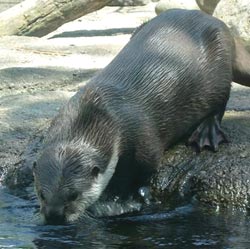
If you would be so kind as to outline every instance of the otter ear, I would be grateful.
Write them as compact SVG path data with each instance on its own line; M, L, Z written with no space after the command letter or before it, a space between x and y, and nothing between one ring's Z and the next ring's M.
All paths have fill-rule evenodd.
M93 177L97 177L100 172L100 168L97 166L96 166L92 169L91 174Z

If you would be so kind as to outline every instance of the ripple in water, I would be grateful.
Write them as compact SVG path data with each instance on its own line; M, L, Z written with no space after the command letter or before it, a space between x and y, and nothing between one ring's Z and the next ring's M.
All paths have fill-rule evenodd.
M106 248L110 249L127 248L210 248L218 249L223 248L246 249L250 248L250 217L244 213L235 211L231 212L227 211L219 213L212 209L199 207L188 204L171 209L163 206L149 206L141 211L135 211L138 203L127 203L127 206L109 203L105 208L101 206L101 210L105 209L119 213L129 207L134 211L131 215L125 214L114 217L109 217L101 218L94 220L85 220L78 224L63 226L47 226L41 224L38 212L38 206L36 200L27 200L11 195L4 189L0 187L0 248L58 248L62 249L81 248Z

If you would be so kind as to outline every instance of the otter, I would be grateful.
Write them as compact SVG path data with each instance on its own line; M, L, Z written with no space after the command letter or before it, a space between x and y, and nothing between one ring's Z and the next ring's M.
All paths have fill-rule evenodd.
M216 152L219 144L226 141L226 137L223 132L220 125L230 93L231 81L250 86L250 56L243 46L231 35L229 30L223 22L211 16L196 10L180 10L176 9L167 11L156 17L136 30L129 42L110 63L75 94L61 110L50 126L41 154L34 166L35 187L40 203L40 210L47 223L64 223L76 221L85 215L97 201L105 196L118 196L122 199L126 199L130 193L135 193L142 186L148 186L150 178L157 168L164 153L169 147L185 139L199 150L208 147Z

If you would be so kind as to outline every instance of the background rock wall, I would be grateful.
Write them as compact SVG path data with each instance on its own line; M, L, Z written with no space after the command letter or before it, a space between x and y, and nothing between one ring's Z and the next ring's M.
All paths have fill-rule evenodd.
M0 3L0 12L1 12L15 5L16 4L20 3L21 2L23 1L21 0L1 0Z

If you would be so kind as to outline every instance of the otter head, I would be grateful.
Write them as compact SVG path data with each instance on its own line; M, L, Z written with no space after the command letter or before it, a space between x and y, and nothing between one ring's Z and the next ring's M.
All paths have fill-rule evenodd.
M35 186L38 198L40 202L40 211L45 220L46 223L53 224L61 224L68 222L72 222L83 216L87 208L93 204L98 199L110 180L115 170L116 165L118 161L118 149L116 144L109 156L105 156L93 147L85 143L75 144L66 143L64 144L58 144L47 147L37 162L34 166L34 171Z

